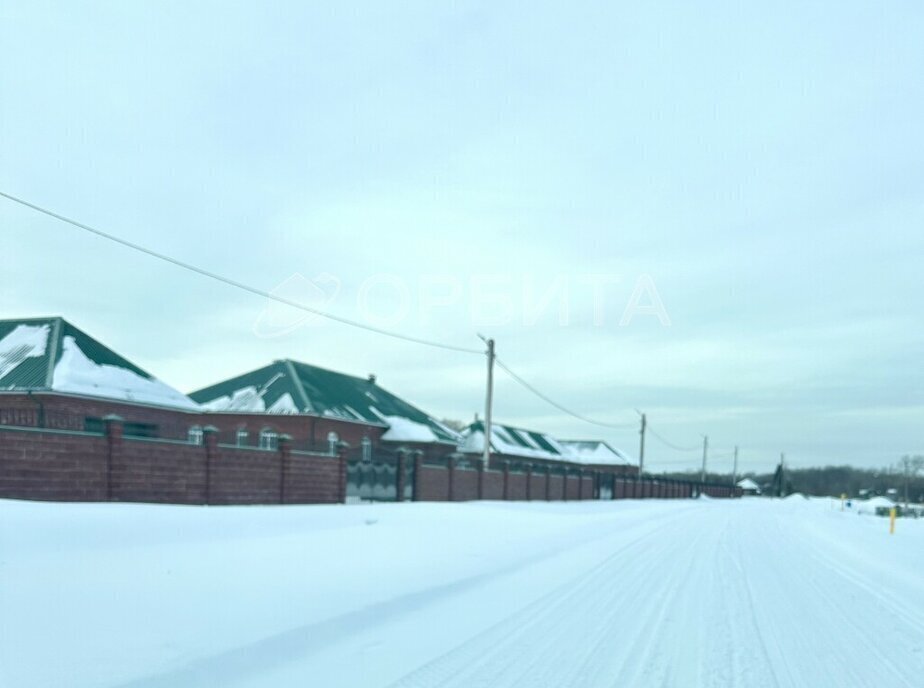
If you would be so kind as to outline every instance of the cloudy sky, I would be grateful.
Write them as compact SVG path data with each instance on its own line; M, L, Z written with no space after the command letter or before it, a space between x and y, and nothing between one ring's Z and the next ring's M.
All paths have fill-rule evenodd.
M413 336L479 349L478 331L497 338L498 354L510 367L560 403L601 421L632 426L642 408L659 434L676 446L692 448L708 433L716 470L730 470L729 451L739 443L743 469L770 470L783 450L792 465L839 463L883 466L924 447L922 262L924 241L924 7L919 2L633 3L567 4L385 3L47 3L0 1L0 189L215 272L348 318ZM483 406L484 357L409 344L305 315L137 254L1 199L0 317L62 315L184 392L285 356L359 375L375 372L381 384L441 417L469 420ZM634 453L638 430L597 428L560 413L498 371L495 414L502 421L573 437L603 437ZM652 470L698 466L699 452L676 450L650 437L648 463Z

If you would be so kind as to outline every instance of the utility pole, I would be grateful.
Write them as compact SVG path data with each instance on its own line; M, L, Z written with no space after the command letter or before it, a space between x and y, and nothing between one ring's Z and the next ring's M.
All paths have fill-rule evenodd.
M493 383L493 371L495 359L495 340L482 338L487 344L487 385L485 411L484 434L483 459L484 470L489 470L492 430Z
M703 454L702 464L701 479L701 483L705 483L706 477L707 464L708 446L708 436L704 435Z
M785 488L785 453L781 452L780 467L780 477L779 492L778 496L782 498Z
M647 423L646 414L640 412L641 418L640 438L639 461L639 476L643 475L644 468L645 446L645 438Z
M732 487L735 487L737 483L738 451L739 451L737 444L734 448L734 458L732 480Z

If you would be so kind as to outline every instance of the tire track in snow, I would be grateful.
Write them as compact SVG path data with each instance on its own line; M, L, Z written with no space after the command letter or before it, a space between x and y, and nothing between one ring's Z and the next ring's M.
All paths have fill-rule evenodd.
M658 546L657 532L651 532L616 550L601 564L508 617L493 627L464 642L451 651L419 668L392 684L392 688L413 688L503 686L528 686L532 688L597 685L600 680L610 683L613 675L643 675L651 648L671 601L649 590L634 588L624 583L648 580L652 571L665 564L664 553ZM646 632L620 653L623 619L627 612L646 621ZM683 575L681 567L672 568L672 581L679 583ZM684 526L687 519L683 517L660 527L658 532L671 525ZM684 549L692 555L697 543L693 537ZM676 595L680 585L669 585L670 595ZM633 685L622 680L618 685ZM610 670L611 676L600 676Z

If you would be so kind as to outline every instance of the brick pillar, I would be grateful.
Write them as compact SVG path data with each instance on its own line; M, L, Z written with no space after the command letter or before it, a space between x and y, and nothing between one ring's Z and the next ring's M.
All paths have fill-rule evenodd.
M567 469L563 470L562 493L562 501L567 501L568 497L567 493L568 483L568 478L569 478Z
M545 501L551 501L551 473L552 469L549 465L546 469Z
M203 441L205 454L204 479L204 488L203 503L207 505L211 504L213 463L218 458L218 428L212 425L208 425L203 428Z
M278 450L280 467L279 476L279 504L286 504L286 491L291 459L291 451L292 437L287 434L280 434L278 438Z
M510 474L509 461L503 461L503 497L504 501L509 500L509 478Z
M340 442L337 446L338 476L338 498L339 503L346 503L346 497L347 454L349 447L348 443Z
M399 449L397 453L396 497L396 501L401 502L404 498L406 451L403 449Z
M484 461L479 461L477 464L478 481L477 482L477 500L484 500L484 484L486 467Z
M578 494L578 501L583 500L584 496L583 495L584 490L583 487L583 482L584 476L583 471L579 471L578 474L579 487Z
M455 462L455 457L450 455L447 459L448 463L447 467L448 471L448 501L454 501L454 484Z
M114 496L113 485L113 464L120 453L123 440L124 419L116 414L110 414L103 418L105 426L105 432L107 440L107 458L105 482L106 496L106 501L112 501Z
M412 501L419 501L419 493L420 477L423 460L423 454L420 450L412 454L413 458L413 479L414 483L412 491Z
M533 464L527 464L526 479L526 500L529 501L532 499L532 486Z

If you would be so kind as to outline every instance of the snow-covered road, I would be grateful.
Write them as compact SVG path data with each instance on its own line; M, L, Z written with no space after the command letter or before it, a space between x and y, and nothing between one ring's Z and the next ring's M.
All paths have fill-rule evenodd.
M924 521L901 522L891 538L884 519L844 512L830 502L791 500L711 500L544 504L420 504L329 507L198 508L131 505L71 505L0 502L0 686L365 686L559 686L921 686L924 673Z

